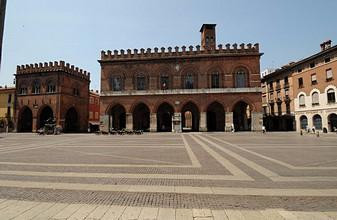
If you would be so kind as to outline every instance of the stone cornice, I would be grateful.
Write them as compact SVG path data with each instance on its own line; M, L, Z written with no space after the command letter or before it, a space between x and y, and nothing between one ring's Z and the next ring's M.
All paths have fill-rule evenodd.
M101 96L101 97L108 96L128 96L159 95L175 95L196 94L221 94L242 93L261 93L262 89L258 87L254 87L252 88L229 88L207 89L183 89L161 90L148 90L140 91L134 90L118 92L114 91L102 91Z

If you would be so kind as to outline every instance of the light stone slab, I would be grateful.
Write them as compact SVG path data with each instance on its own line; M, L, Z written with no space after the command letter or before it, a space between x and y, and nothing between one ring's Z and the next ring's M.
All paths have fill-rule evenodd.
M29 210L35 206L36 206L40 203L37 202L23 201L17 201L19 202L15 203L0 211L0 215L2 219L11 219Z
M83 220L98 206L94 205L86 205L88 204L84 205L68 218L68 220Z
M70 204L62 203L56 203L56 204L49 208L45 210L41 213L33 218L35 220L44 220L49 219L53 216L65 209Z
M101 220L105 220L118 219L123 213L126 208L125 206L110 206L106 213L104 215L101 219Z
M55 203L42 202L40 203L39 203L34 207L21 214L13 219L14 220L24 220L33 219L34 217L39 215L39 214L53 206Z
M260 213L260 211L256 210L242 210L240 211L245 220L268 220L265 216Z
M225 209L225 212L229 220L245 220L245 219L241 212L239 211L241 210Z
M119 218L122 220L137 220L139 218L142 208L140 207L127 207L124 211L121 217Z
M83 206L85 205L83 204L71 204L67 206L62 210L52 217L53 220L60 220L67 219L78 210Z
M224 210L212 210L212 213L214 220L229 220Z
M107 212L110 207L111 206L101 205L99 206L97 206L96 209L91 212L85 219L88 220L94 220L101 219L103 215Z
M156 220L158 215L159 208L143 208L141 211L141 212L138 219L141 220Z
M188 209L176 209L176 216L175 214L176 220L193 220L192 210Z
M158 216L157 219L160 220L170 220L175 219L175 209L167 208L159 208Z

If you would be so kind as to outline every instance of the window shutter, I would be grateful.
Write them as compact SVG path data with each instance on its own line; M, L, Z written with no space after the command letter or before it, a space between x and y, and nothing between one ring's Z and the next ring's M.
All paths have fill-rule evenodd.
M333 76L332 69L328 69L327 71L326 69L326 77L327 79L331 79Z

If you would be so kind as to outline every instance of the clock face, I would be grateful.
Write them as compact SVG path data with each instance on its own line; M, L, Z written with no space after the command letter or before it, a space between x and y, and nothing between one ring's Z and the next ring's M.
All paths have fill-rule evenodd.
M176 71L179 71L180 67L178 63L175 67Z

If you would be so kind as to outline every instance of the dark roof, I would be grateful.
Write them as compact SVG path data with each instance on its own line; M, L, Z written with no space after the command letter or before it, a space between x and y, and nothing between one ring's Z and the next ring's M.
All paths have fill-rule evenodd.
M337 50L337 45L334 46L330 48L319 52L313 55L296 62L293 62L278 69L277 69L273 72L269 74L262 78L265 79L270 78L276 76L276 75L284 73L284 71L286 71L294 69L294 68L299 66L303 64L304 63L309 62L317 58L325 55L329 53Z
M200 30L201 33L205 28L208 29L214 29L216 25L217 24L203 24Z

